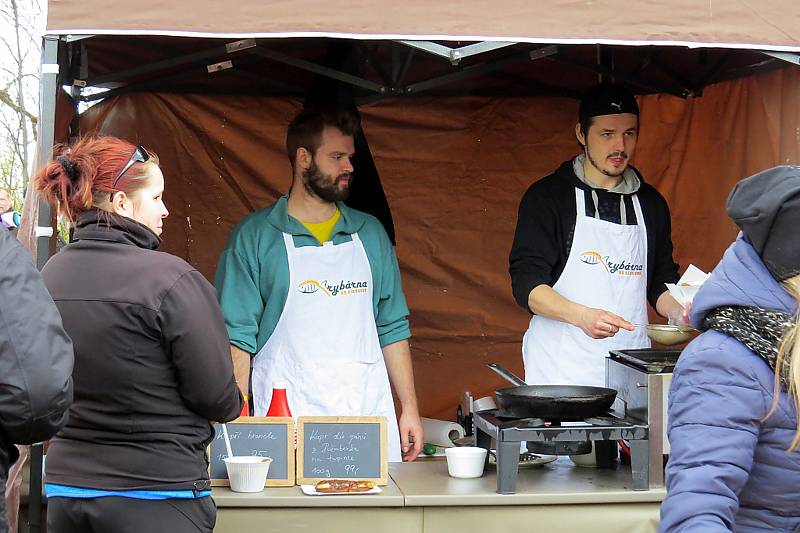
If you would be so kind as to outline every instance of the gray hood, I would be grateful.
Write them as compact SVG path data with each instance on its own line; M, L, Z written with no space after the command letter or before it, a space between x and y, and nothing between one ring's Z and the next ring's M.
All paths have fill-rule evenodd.
M629 166L623 171L622 180L615 188L609 190L609 192L621 194L632 194L637 192L641 186L641 180L635 171ZM576 176L584 183L590 187L595 189L600 188L585 177L583 166L586 158L585 154L580 154L573 159L573 170Z

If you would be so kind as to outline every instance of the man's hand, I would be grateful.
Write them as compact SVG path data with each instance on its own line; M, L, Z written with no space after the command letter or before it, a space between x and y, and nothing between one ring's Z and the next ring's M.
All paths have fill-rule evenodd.
M682 326L691 326L690 316L692 303L688 303L685 308L676 309L668 315L668 324Z
M615 336L620 329L624 329L630 331L634 331L634 325L623 318L611 312L600 309L585 307L579 313L574 325L578 327L588 336L595 339L601 339Z
M418 412L413 412L404 410L401 414L398 423L401 441L402 460L406 462L413 462L417 457L421 451L424 439L423 431L420 418Z
M232 361L233 361L234 375L237 384L246 403L248 399L249 389L249 385L250 367L252 358L251 354L234 345L230 345Z
M557 293L552 287L542 284L533 289L529 295L529 308L534 313L549 319L568 323L580 328L589 337L597 339L612 337L621 329L632 331L634 326L623 318L602 309L591 308L572 301Z
M660 315L668 318L668 323L674 325L688 326L691 325L690 317L691 303L687 304L685 308L672 297L668 291L664 291L659 297L656 303L656 310Z

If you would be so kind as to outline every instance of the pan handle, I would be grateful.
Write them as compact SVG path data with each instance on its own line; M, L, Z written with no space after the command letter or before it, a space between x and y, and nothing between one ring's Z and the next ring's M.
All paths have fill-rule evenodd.
M516 386L524 386L528 385L524 381L514 374L508 370L494 363L487 363L487 367L488 367L502 377L511 383Z

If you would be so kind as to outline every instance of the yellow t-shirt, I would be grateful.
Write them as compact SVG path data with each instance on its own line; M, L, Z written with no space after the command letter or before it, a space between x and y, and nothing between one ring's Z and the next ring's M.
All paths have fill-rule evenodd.
M323 243L330 240L334 228L340 217L340 211L337 207L332 217L325 221L317 223L310 223L301 221L304 226L317 238L320 243Z

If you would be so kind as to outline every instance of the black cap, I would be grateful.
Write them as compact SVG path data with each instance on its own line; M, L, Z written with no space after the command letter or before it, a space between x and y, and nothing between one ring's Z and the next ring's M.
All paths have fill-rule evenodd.
M800 273L800 166L778 166L753 175L738 182L729 196L727 204L727 213L739 227L759 255L774 278L780 281L788 279Z
M593 117L606 115L630 113L639 116L639 108L636 100L633 94L625 88L619 85L608 83L602 83L593 87L586 92L580 102L579 111L579 122L582 123Z

